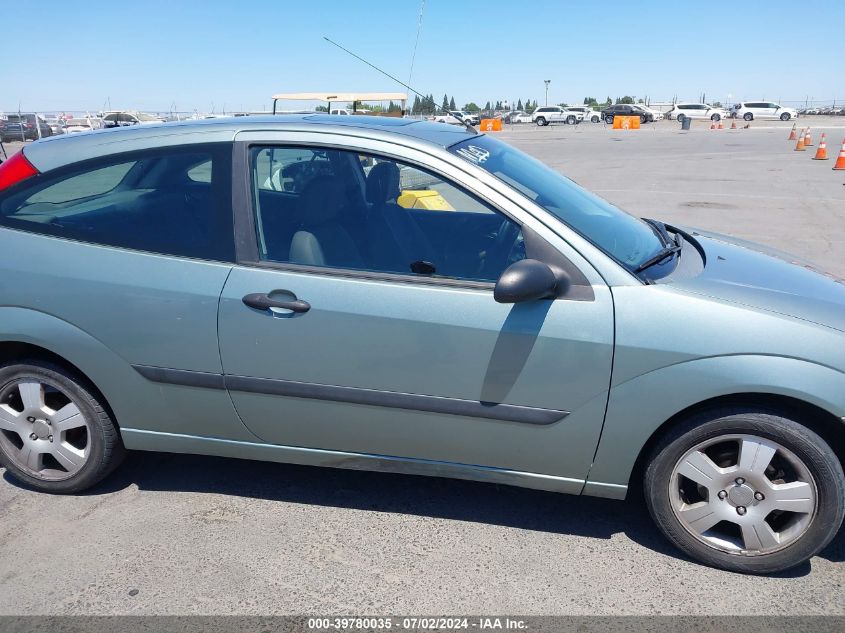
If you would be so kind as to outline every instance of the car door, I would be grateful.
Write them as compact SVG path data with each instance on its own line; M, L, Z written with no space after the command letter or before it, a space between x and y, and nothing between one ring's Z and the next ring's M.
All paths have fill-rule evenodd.
M316 449L364 455L556 475L555 487L577 493L590 465L602 423L613 347L612 297L594 272L590 282L578 271L579 285L569 298L509 305L493 301L493 284L509 262L525 257L527 236L555 238L543 225L528 226L528 216L485 185L474 191L442 174L450 165L413 149L400 148L408 162L338 147L309 146L312 156L286 165L273 164L296 152L281 142L269 145L243 142L241 163L244 167L239 263L231 272L221 298L219 317L220 350L227 385L242 421L264 442L304 450ZM304 175L285 192L267 191L276 168ZM479 193L491 196L523 217L510 217ZM299 312L270 307L276 301Z
M764 102L753 102L748 104L750 110L755 118L769 118L768 104Z

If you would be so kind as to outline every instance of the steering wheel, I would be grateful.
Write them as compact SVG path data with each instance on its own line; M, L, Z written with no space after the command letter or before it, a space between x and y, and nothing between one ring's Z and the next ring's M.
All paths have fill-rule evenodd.
M503 262L506 266L510 264L521 235L521 227L517 225L509 220L505 219L500 225L496 232L491 234L492 242L486 251L479 268L480 273L489 273L498 272L499 268L498 264Z

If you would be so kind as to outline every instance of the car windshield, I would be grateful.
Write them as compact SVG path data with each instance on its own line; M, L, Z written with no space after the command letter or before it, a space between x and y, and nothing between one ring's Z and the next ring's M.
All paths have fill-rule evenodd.
M664 244L653 228L647 223L626 213L530 156L496 139L485 135L466 140L449 148L456 155L479 166L506 183L559 219L632 272L663 249Z

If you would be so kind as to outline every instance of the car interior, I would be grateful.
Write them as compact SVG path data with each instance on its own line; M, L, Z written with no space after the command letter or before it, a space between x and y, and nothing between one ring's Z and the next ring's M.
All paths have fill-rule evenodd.
M343 268L488 281L495 281L509 264L525 256L518 225L474 199L467 209L437 210L401 206L398 201L404 190L401 180L416 180L414 191L436 191L451 200L465 202L467 195L453 195L453 186L438 177L390 160L363 157L347 151L314 150L310 158L276 165L272 163L273 149L261 148L253 154L254 181L257 212L257 228L261 257L267 260L322 267Z

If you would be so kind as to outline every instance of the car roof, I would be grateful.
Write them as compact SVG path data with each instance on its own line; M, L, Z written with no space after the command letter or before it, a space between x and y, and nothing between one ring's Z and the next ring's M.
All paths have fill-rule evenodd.
M232 142L240 132L276 131L323 132L396 141L401 140L401 144L434 146L445 148L478 135L463 127L404 118L371 116L341 116L315 113L300 115L276 115L207 119L143 125L100 130L84 135L49 137L27 146L24 151L27 158L36 168L43 172L77 162L111 154L179 145L214 142Z

